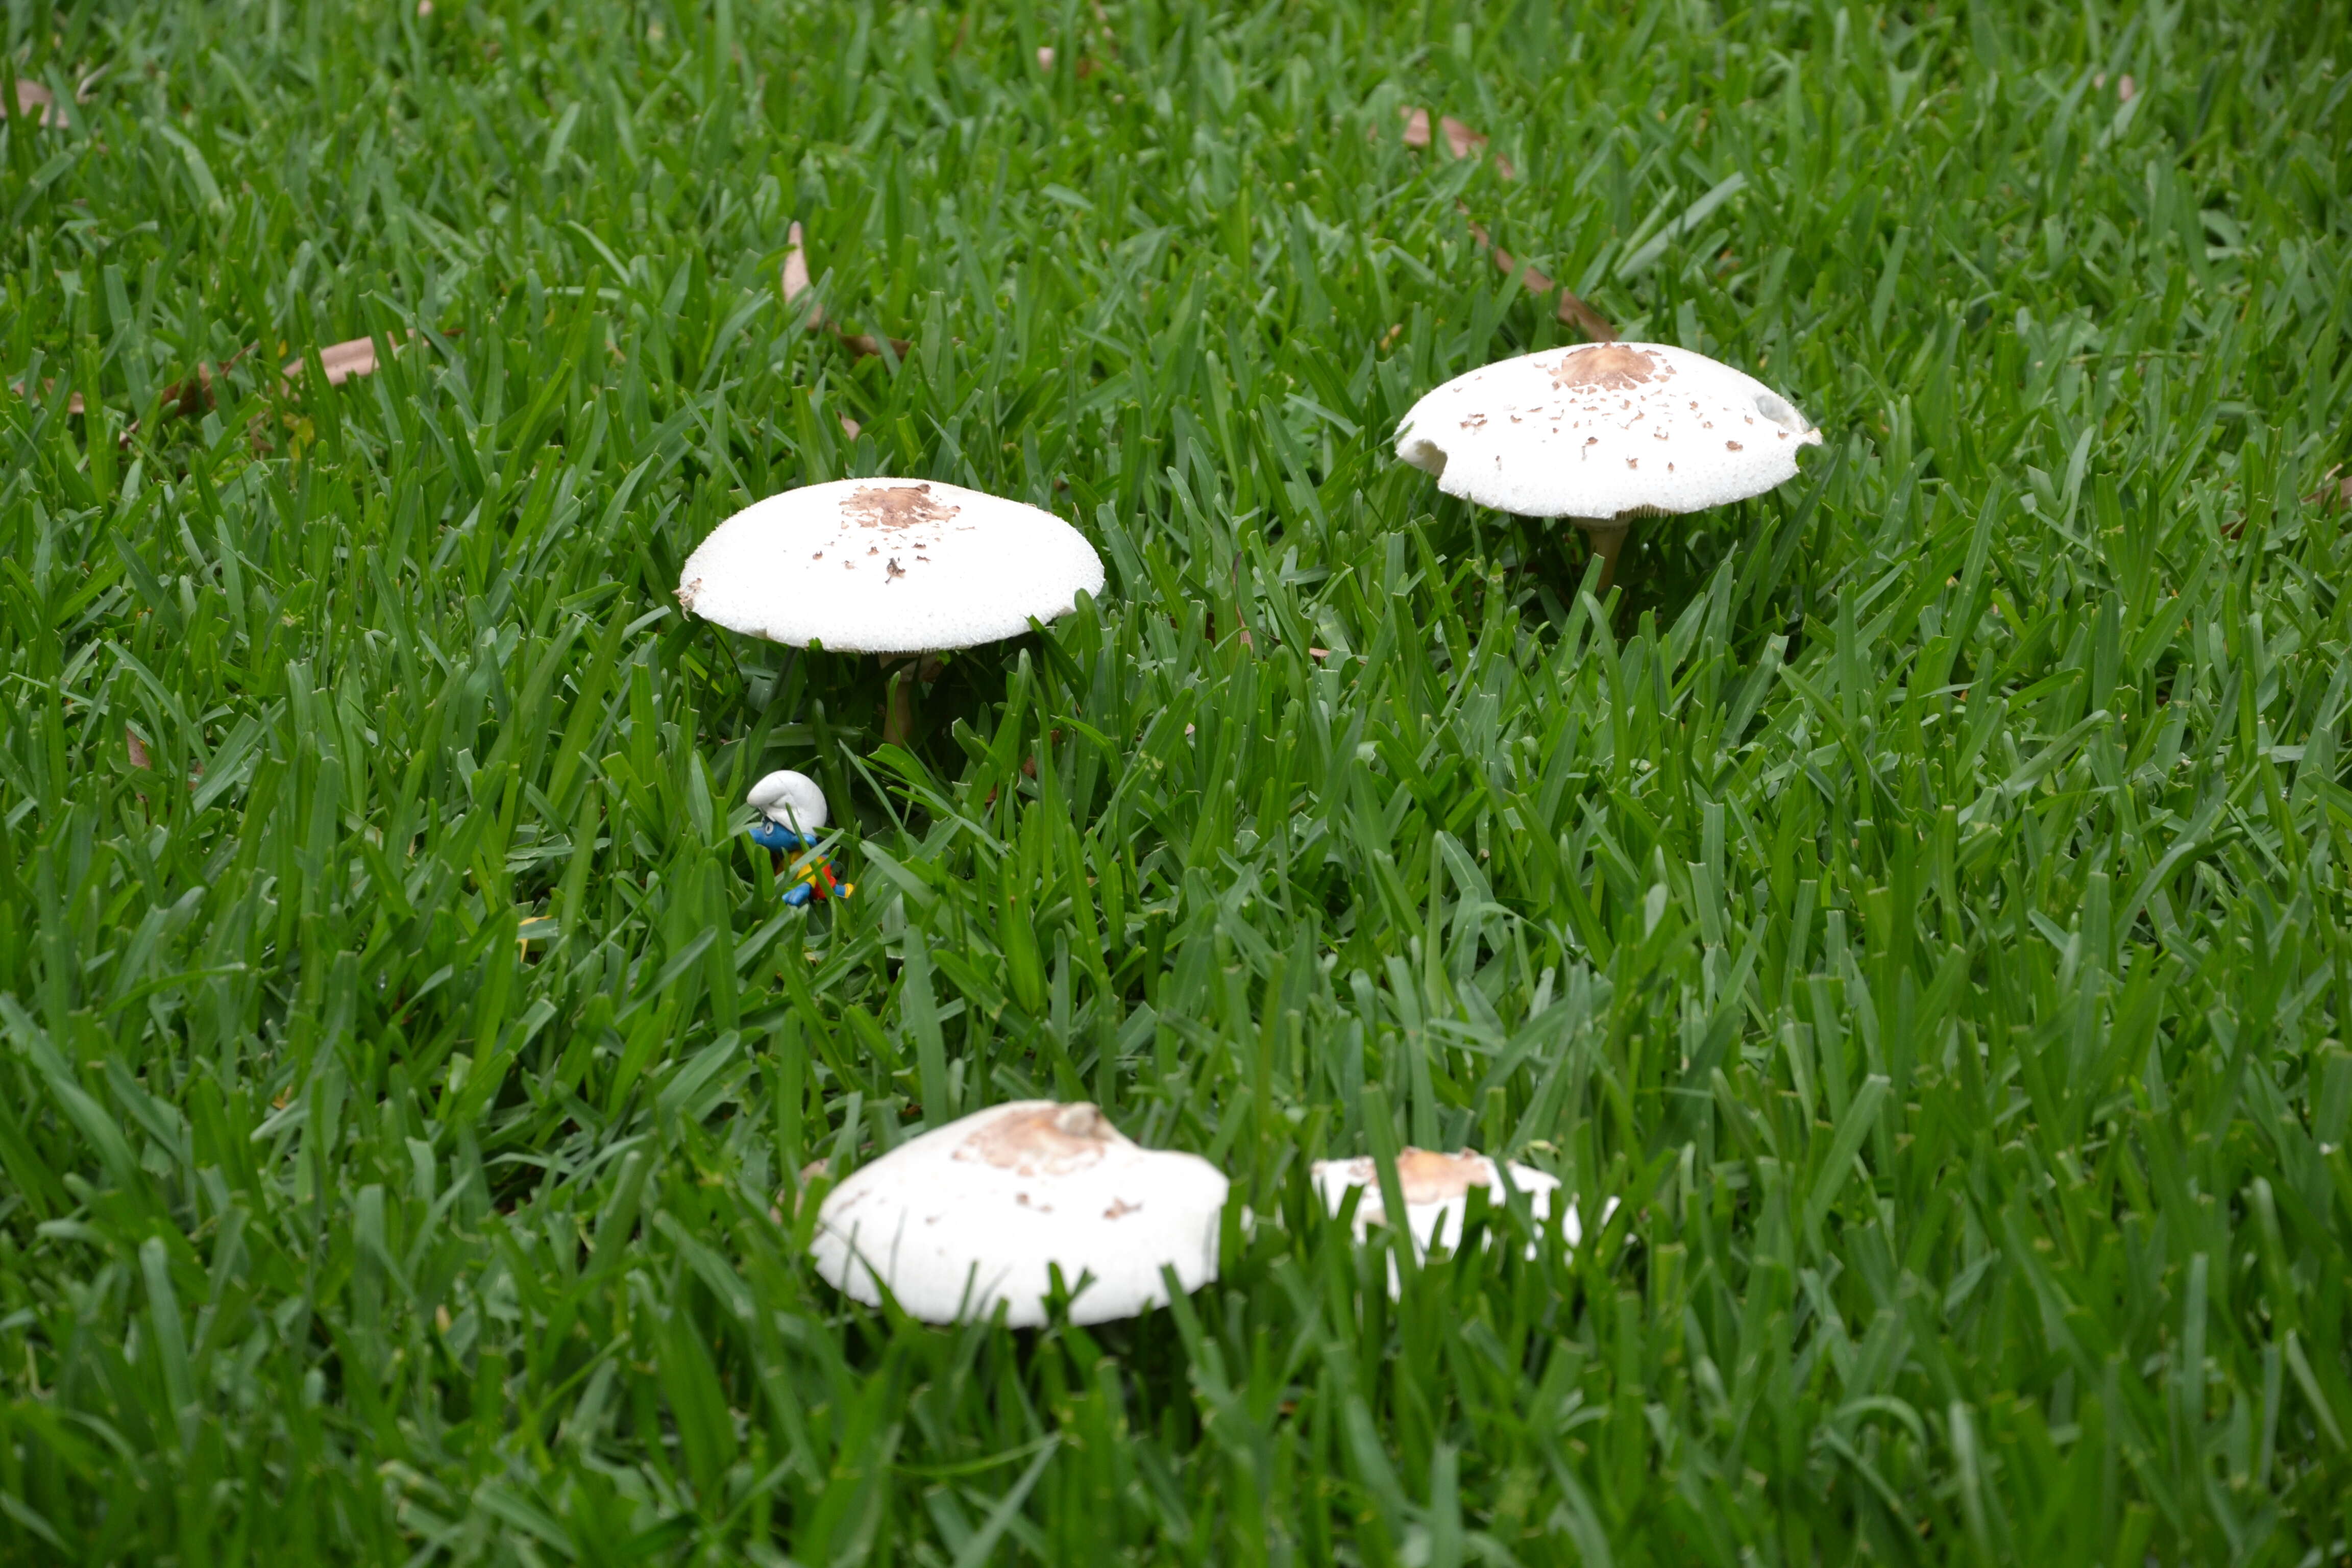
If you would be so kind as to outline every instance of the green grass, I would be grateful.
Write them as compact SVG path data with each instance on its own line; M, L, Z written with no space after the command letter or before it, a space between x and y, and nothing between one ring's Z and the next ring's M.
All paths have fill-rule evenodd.
M394 0L10 3L6 58L60 93L103 66L68 129L0 128L0 366L33 395L0 398L0 1559L78 1563L2342 1563L2352 1523L2352 911L2347 515L2328 470L2352 456L2352 12L2315 4L1264 5L1078 4L946 8ZM1164 1313L1091 1331L932 1330L846 1304L812 1274L794 1172L871 1155L943 1117L1033 1093L1098 1099L1139 1141L1206 1153L1234 1177L1222 1282ZM1702 347L1782 387L1829 437L1780 494L1643 528L1606 605L1562 531L1462 508L1388 455L1396 417L1442 378L1573 335L1472 247L1462 208L1637 336ZM684 553L743 501L813 479L888 471L946 479L1049 505L1103 549L1107 595L1046 634L954 661L908 750L882 749L873 661L793 656L682 618L670 596ZM1318 1216L1306 1163L1404 1142L1509 1152L1625 1205L1576 1256L1500 1246L1413 1270L1391 1306L1385 1258ZM777 765L814 773L845 818L853 901L794 914L734 828L748 782ZM779 298L778 264L797 217L831 317L911 347L862 361ZM1400 144L1398 107L1424 103L1488 132L1522 176ZM375 376L334 391L275 367L339 338L419 334ZM199 361L228 365L201 418L165 404Z

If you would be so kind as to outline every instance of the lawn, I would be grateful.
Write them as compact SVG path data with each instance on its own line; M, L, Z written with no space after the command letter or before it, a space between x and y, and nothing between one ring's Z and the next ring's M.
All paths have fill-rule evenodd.
M84 1564L1536 1564L2344 1563L2352 1534L2351 763L2352 9L2330 4L1351 3L907 5L670 0L10 0L1 75L51 97L0 129L0 1561ZM1169 1309L1100 1328L931 1328L844 1300L806 1257L820 1189L929 1124L1019 1097L1094 1100L1139 1142L1205 1154L1232 1176L1219 1282ZM1392 458L1395 423L1423 391L1489 359L1583 340L1552 279L1624 335L1704 349L1782 390L1828 437L1770 496L1639 527L1606 597L1573 530L1466 507ZM681 614L683 557L746 501L809 481L881 473L949 480L1048 507L1101 550L1106 593L1044 632L953 659L892 747L876 661L752 642ZM1497 1210L1498 1244L1414 1264L1323 1217L1307 1163L1412 1145L1504 1153L1560 1177L1584 1211L1581 1246ZM784 766L824 784L855 896L799 911L742 833L750 782ZM379 368L333 385L320 349L372 336ZM813 288L782 286L795 222Z

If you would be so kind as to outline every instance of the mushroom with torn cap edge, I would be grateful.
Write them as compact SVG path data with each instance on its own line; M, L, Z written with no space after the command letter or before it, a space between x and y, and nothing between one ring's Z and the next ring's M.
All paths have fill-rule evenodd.
M1526 517L1567 517L1585 531L1604 563L1601 587L1607 587L1633 518L1696 511L1760 494L1795 476L1797 448L1822 443L1822 434L1785 399L1751 376L1694 351L1652 342L1611 342L1545 351L1486 365L1449 381L1418 400L1401 423L1396 449L1401 460L1435 475L1444 492Z
M1106 579L1099 554L1074 527L1037 507L937 481L882 478L830 481L780 493L733 514L704 539L685 563L677 596L687 610L730 629L780 643L899 658L971 647L1020 635L1033 619L1045 622L1072 612L1080 592L1099 595ZM902 675L894 678L883 739L903 744L911 731Z
M811 1247L820 1276L856 1300L877 1305L885 1289L908 1315L933 1324L987 1319L1001 1304L1009 1327L1045 1325L1056 1268L1070 1291L1068 1321L1083 1326L1133 1316L1167 1302L1163 1268L1187 1294L1216 1279L1220 1219L1230 1186L1225 1176L1198 1155L1142 1149L1122 1135L1093 1104L1030 1100L998 1105L920 1135L847 1177L824 1199Z
M855 892L855 885L836 879L829 858L816 852L817 835L829 820L829 810L821 788L804 774L782 769L763 776L749 792L746 802L759 814L748 832L754 843L790 858L791 880L781 898L787 906L803 907L814 900L846 897Z
M1460 1239L1472 1187L1490 1188L1492 1205L1500 1207L1505 1202L1496 1162L1469 1149L1453 1155L1408 1146L1401 1151L1395 1165L1416 1260L1436 1247L1454 1247ZM1310 1168L1310 1178L1332 1215L1339 1215L1350 1192L1362 1191L1351 1226L1358 1241L1367 1238L1370 1226L1387 1223L1375 1161L1370 1156L1352 1159L1318 1161ZM1531 1215L1539 1224L1550 1217L1554 1193L1562 1185L1558 1178L1515 1162L1503 1166L1511 1188L1528 1196ZM1571 1198L1560 1219L1561 1232L1570 1248L1581 1242L1581 1224ZM1394 1259L1389 1265L1391 1295L1401 1288ZM1616 1207L1615 1198L1605 1200L1601 1215L1604 1223Z

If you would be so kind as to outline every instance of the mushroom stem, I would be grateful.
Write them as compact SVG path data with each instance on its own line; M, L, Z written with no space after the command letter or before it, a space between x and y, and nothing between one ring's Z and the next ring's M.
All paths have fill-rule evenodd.
M918 682L928 685L937 680L946 666L937 655L924 654L877 656L886 672L888 684L882 739L885 744L909 745L913 731L912 688Z
M911 687L919 675L913 661L908 660L900 668L889 672L882 739L884 744L908 745L911 739L913 724Z
M1601 560L1602 567L1595 592L1605 594L1612 584L1620 555L1629 531L1629 525L1620 522L1582 524L1593 552Z

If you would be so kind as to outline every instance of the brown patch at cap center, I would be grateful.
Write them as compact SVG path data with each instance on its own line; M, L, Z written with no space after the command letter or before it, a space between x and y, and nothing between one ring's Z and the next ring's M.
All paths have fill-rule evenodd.
M1401 1194L1411 1210L1463 1198L1472 1187L1493 1185L1493 1165L1473 1149L1451 1154L1408 1146L1401 1150L1396 1164ZM1384 1206L1377 1184L1377 1164L1371 1158L1360 1158L1345 1165L1348 1181L1365 1189L1357 1212L1366 1224L1386 1224Z
M1462 1197L1471 1187L1491 1184L1491 1166L1473 1150L1453 1155L1408 1146L1401 1152L1396 1164L1402 1194L1411 1207Z
M1554 373L1554 386L1561 388L1592 387L1624 391L1650 382L1659 364L1649 353L1622 344L1602 344L1578 348L1564 355Z
M958 1160L973 1160L1025 1175L1057 1175L1086 1168L1099 1162L1107 1152L1126 1141L1095 1104L1078 1103L1041 1106L1003 1116L970 1135L954 1153Z
M959 514L961 507L944 505L931 498L929 484L877 487L860 487L840 504L843 518L862 527L902 531L922 525L943 522Z

